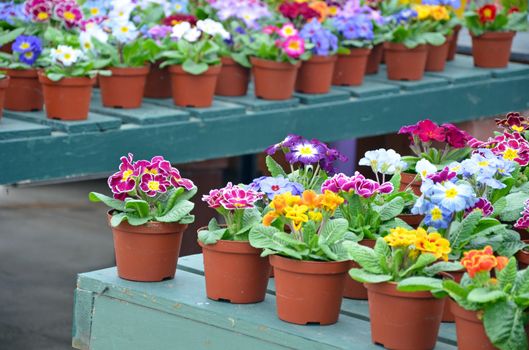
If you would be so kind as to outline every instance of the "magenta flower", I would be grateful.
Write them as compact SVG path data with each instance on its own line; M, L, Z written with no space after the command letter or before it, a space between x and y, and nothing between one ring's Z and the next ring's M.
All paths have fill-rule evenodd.
M394 188L393 184L390 182L385 182L381 184L378 190L380 194L388 194L393 192Z
M446 123L440 126L445 129L446 141L449 145L455 148L462 148L467 147L467 144L471 137L468 133L458 128L454 124Z
M222 198L223 193L223 189L211 189L208 195L203 195L202 200L202 201L207 202L208 206L211 208L215 209L221 207L221 205L220 201ZM231 186L231 183L228 183L229 186Z
M290 134L284 139L284 140L267 148L265 151L268 155L272 155L274 154L283 147L288 148L293 146L298 143L302 140L302 137L298 135Z
M170 185L169 181L167 181L167 176L161 174L155 175L151 173L144 173L141 177L141 181L139 187L147 196L152 197L156 196L159 193L165 193Z
M263 198L263 194L250 189L245 189L239 186L232 186L232 187L223 189L222 194L222 198L220 199L220 203L224 208L229 210L242 209L249 209L254 208L254 203Z
M195 187L194 183L190 180L182 177L180 174L179 170L171 166L170 162L163 159L160 155L159 158L153 158L158 166L152 169L156 169L161 173L168 176L170 182L172 186L176 188L183 187L189 191Z
M119 171L109 177L108 184L114 194L119 194L126 193L133 190L136 185L136 178L140 173L140 169L133 164L133 156L130 152L127 157L120 157L121 163L119 167Z
M141 169L140 172L142 174L148 173L154 175L160 174L169 175L168 171L164 170L172 167L169 162L165 160L162 156L156 156L151 159L151 161L143 160L136 162L136 166ZM161 166L163 162L163 170Z
M490 216L494 212L494 208L491 202L487 199L482 197L483 198L479 198L475 205L465 211L465 217L474 211L481 211L484 217L486 217Z
M81 9L76 1L61 1L56 4L55 11L55 15L59 18L63 20L66 27L71 28L78 26L83 18L83 15Z
M379 183L373 180L367 179L363 180L365 181L359 181L355 184L355 188L354 189L355 193L365 198L369 198L376 194L378 192L380 185Z
M282 44L282 47L286 54L290 57L296 59L300 57L305 51L305 44L304 40L300 36L296 35L288 37Z
M442 183L454 179L457 175L458 174L454 172L449 170L449 167L445 167L442 171L432 174L428 175L427 178L433 181L433 183L437 184L438 183Z
M340 173L324 181L321 187L321 192L325 194L325 191L330 191L334 193L339 193L343 188L346 183L350 181L350 178L345 175L346 174Z
M320 161L325 155L325 150L319 143L311 142L303 140L289 148L291 150L285 156L288 162L292 164L299 162L306 165L316 163Z
M51 19L53 10L53 1L49 0L30 0L25 2L24 9L25 13L35 22L47 22Z

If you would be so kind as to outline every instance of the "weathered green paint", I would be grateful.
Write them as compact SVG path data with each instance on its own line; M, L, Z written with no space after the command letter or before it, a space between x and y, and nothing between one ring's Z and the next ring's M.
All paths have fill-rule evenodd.
M478 70L472 67L468 58L459 57L453 63L449 63L450 71L458 73L453 77L440 75L435 78L429 75L424 82L390 82L382 78L369 76L364 86L333 89L350 93L353 97L339 94L340 100L304 103L297 98L286 101L263 101L252 96L225 98L217 97L213 109L174 109L170 100L146 100L146 108L155 103L175 111L174 122L164 118L161 125L136 119L138 124L133 124L134 116L147 112L142 109L130 113L129 118L100 116L105 122L92 118L85 122L64 122L46 119L43 113L24 113L20 118L47 125L57 131L66 131L70 134L53 132L52 135L0 141L0 156L6 166L0 170L0 185L28 181L59 179L67 177L110 174L115 168L119 157L130 152L143 159L160 153L175 163L180 163L261 152L265 147L282 139L286 133L296 133L329 141L394 132L401 126L427 117L440 122L456 122L529 108L529 65L510 64L506 70ZM115 116L129 111L112 110ZM192 116L182 118L181 111Z
M367 77L367 79L372 79L379 82L383 82L388 84L395 85L406 91L419 91L425 89L446 87L452 82L447 79L436 77L429 75L425 75L421 80L415 81L401 81L387 80L387 73L385 67L380 69L378 74L371 76Z
M0 140L14 139L25 138L29 138L43 136L50 136L52 128L45 126L41 125L17 120L8 118L0 118Z
M90 342L92 318L94 303L94 294L93 292L80 289L76 289L74 296L74 307L72 331L72 346L76 348L86 350L90 348Z
M458 59L452 62L453 65L463 68L468 69L474 69L479 71L483 71L490 72L493 77L502 77L504 78L529 74L529 65L524 64L510 63L507 67L503 68L498 68L488 69L484 68L474 67L473 59L472 56L458 56Z
M294 96L299 99L302 104L309 105L320 103L339 101L346 100L350 98L350 94L347 92L334 87L326 94L313 94L295 93Z
M192 349L302 349L380 349L371 343L369 323L365 319L363 315L352 312L343 312L338 323L331 326L300 326L283 322L276 317L275 296L269 293L263 303L244 305L233 305L228 303L211 301L205 295L204 277L199 274L179 269L174 280L157 283L138 283L122 280L117 277L115 267L79 275L78 289L94 293L94 300L90 336L90 350L121 349L167 349L171 348ZM454 345L440 341L435 349L455 349ZM184 258L180 260L182 266L188 263L188 259Z

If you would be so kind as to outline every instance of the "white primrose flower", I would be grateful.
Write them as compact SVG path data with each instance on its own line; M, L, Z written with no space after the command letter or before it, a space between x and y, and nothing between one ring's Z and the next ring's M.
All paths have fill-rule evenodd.
M230 38L230 34L226 31L221 23L215 21L208 18L208 19L203 20L199 20L197 23L197 28L206 33L212 36L219 35L224 39L228 39Z
M84 32L85 32L92 38L94 38L101 42L105 43L108 41L108 37L109 37L108 33L103 30L103 28L95 23L91 22L86 24Z
M189 22L182 22L172 27L172 30L171 37L177 39L181 39L184 35L185 33L191 29L191 26Z
M370 166L375 173L389 174L390 175L403 170L406 169L407 165L401 158L401 155L396 152L392 149L387 150L382 148L380 149L366 152L363 158L359 161L359 165Z
M92 42L92 36L87 32L81 32L79 36L80 44L81 42L81 47L84 52L87 52L94 51L94 46Z
M111 24L112 35L116 38L117 41L121 43L127 43L132 41L136 39L139 33L134 23L130 22L115 22Z
M426 159L420 159L416 164L415 168L416 172L420 175L423 180L429 175L437 172L437 169L435 165L434 165Z
M113 0L112 3L112 9L109 13L109 18L116 22L129 22L130 18L132 12L136 6L131 0Z
M81 50L72 48L72 47L65 45L59 45L56 49L52 49L52 58L57 62L59 62L68 67L76 63L82 56Z
M186 41L191 42L196 42L200 37L202 33L200 30L195 27L193 27L185 33L183 37Z

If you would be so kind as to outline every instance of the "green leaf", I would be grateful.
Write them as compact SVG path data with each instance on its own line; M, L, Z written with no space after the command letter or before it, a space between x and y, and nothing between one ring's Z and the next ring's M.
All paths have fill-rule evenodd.
M364 283L380 283L390 281L392 277L390 275L376 274L371 273L367 272L362 269L352 268L354 269L349 270L349 273L350 277L359 282Z
M475 303L479 303L481 304L495 302L508 296L502 291L498 290L491 290L487 288L478 288L471 290L467 297L468 301Z
M113 214L110 222L112 227L116 227L126 218L126 214L122 212L121 213Z
M529 293L529 270L527 267L525 270L519 271L515 285L515 292L518 294L525 294Z
M443 289L442 280L437 278L418 276L414 277L410 277L403 280L398 283L397 288L400 291L408 292L425 291L439 290Z
M125 207L128 213L132 211L142 218L147 217L150 215L149 205L146 201L142 200L134 199L127 199L125 202Z
M328 221L319 234L319 238L318 242L321 244L333 244L343 239L346 232L347 232L349 222L345 219L333 219Z
M524 311L511 302L507 301L502 301L488 305L484 311L483 322L487 335L493 345L502 350L526 350L528 347L527 337L524 326Z
M463 269L463 267L460 263L456 261L457 262L439 262L434 264L430 266L425 267L423 271L426 275L430 276L434 276L442 272L459 271Z
M207 245L213 244L217 243L217 241L222 239L227 233L227 229L225 228L218 228L220 229L212 230L202 230L198 231L198 240L203 243Z
M168 212L164 215L156 217L156 220L162 222L177 222L190 213L194 207L194 203L189 201L185 200L180 202L179 202Z
M497 274L497 278L499 285L500 289L506 289L504 288L508 286L512 286L515 284L517 273L517 269L516 260L513 256L509 260L508 264Z
M524 208L524 204L529 198L529 194L522 192L517 192L509 194L505 198L507 204L506 208L500 213L500 218L502 222L513 222L517 220L520 216Z
M184 188L180 188L182 187L175 189L171 190L173 191L169 194L169 198L166 203L165 208L162 214L165 214L173 208L179 196L184 192Z
M49 73L45 75L52 81L56 82L59 81L65 77L65 75L61 73Z
M178 222L181 224L192 224L195 220L195 216L193 215L189 215L189 214L185 216Z
M288 176L287 175L279 163L276 162L271 156L267 155L265 159L268 170L273 177L282 176L286 178Z
M16 29L15 29L4 34L0 36L0 46L6 45L7 44L16 40L16 38L22 34L23 34L26 29L25 27L21 27Z
M135 226L140 226L145 224L150 221L151 218L149 217L140 217L131 212L126 212L125 215L126 215L126 219L130 225Z
M93 202L102 202L108 206L116 210L121 211L125 211L125 202L115 199L99 193L95 192L90 192L89 196L89 200Z
M423 254L419 255L419 256L415 263L411 265L408 269L404 271L399 273L400 277L404 277L418 270L420 270L431 264L437 260L437 258L435 255L427 253L428 254Z
M207 71L209 67L210 66L206 63L200 62L202 63L197 63L190 59L188 59L183 63L182 68L184 71L193 75L199 75Z
M349 257L356 262L364 269L368 272L376 274L380 274L384 273L380 265L378 256L376 255L374 250L370 248L362 246L356 243L351 243L348 248L349 248Z
M375 206L374 209L379 213L381 221L387 221L394 218L402 213L405 206L404 198L400 197L395 197L395 198L381 206Z
M468 295L468 291L458 283L450 279L442 280L442 284L443 288L452 298L457 300L466 299L467 295Z

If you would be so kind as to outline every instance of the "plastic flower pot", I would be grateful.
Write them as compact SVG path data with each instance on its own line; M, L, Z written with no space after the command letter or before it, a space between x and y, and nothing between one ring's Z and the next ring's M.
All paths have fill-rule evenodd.
M416 214L402 214L397 217L402 220L407 224L414 228L417 228L423 220L424 219L424 215Z
M221 69L221 65L211 66L203 73L198 75L194 75L184 71L181 65L173 65L168 68L171 76L171 85L173 101L175 105L185 107L200 107L198 108L209 107L212 105L217 79Z
M270 272L270 266L268 257L260 257L261 250L254 248L246 241L234 241L220 240L215 244L209 245L199 242L203 252L205 280L207 297L214 300L223 301L227 301L234 304L242 304L262 302L265 298Z
M12 48L12 46L13 42L8 42L10 43L5 44L0 47L0 52L2 52L6 53L11 54L13 53Z
M442 322L451 322L451 323L455 322L455 317L451 309L450 297L445 297L445 303L442 318ZM459 283L461 280L465 272L466 271L463 270L459 271L455 271L447 273L448 274L453 278L453 280Z
M478 317L478 312L465 310L452 300L449 300L452 313L454 314L455 318L457 340L458 350L491 350L496 349L490 341L487 335L482 321Z
M150 67L148 65L143 67L131 67L121 68L115 67L109 68L112 74L111 76L100 76L99 81L102 103L104 107L114 108L133 109L141 107L145 88L146 80Z
M426 45L420 45L412 49L408 48L403 44L387 42L384 45L385 59L387 67L387 76L389 80L406 80L413 81L422 79L424 74L428 51Z
M42 86L46 113L48 118L52 119L69 120L86 120L88 116L91 97L93 86L95 82L95 78L81 77L70 78L68 77L56 82L49 79L42 73L39 72L39 80Z
M525 242L525 241L529 242L529 231L525 229L522 229L512 228L519 233L520 237L521 240Z
M351 299L363 300L367 300L367 290L363 283L357 281L353 279L346 273L345 280L345 285L344 290L343 297ZM370 239L364 239L359 242L359 244L367 247L374 248L376 240ZM350 263L350 268L361 268L356 262L352 261Z
M252 65L252 73L254 77L255 91L255 96L267 100L286 100L291 98L295 87L298 70L301 64L299 61L294 65L288 62L278 62L252 57L250 58Z
M333 55L334 56L312 56L309 60L302 63L298 72L295 90L298 92L309 94L323 94L328 93L331 87L334 69L337 56Z
M369 54L371 50L366 48L351 48L349 54L338 54L338 58L335 67L332 84L339 86L358 86L362 84L364 79Z
M518 261L519 269L524 269L528 267L529 265L529 252L523 249L519 251L518 251L515 256L516 260ZM529 244L529 240L523 240L524 243Z
M215 94L221 96L244 96L247 94L250 75L250 69L242 66L231 58L227 57L223 57L221 61L222 63L222 67L218 79L215 91Z
M270 255L270 262L274 269L276 290L276 300L278 317L284 321L302 325L311 324L330 325L338 321L345 281L345 275L350 267L350 261L328 262L301 261L274 255Z
M451 61L454 60L456 52L457 52L457 45L459 34L460 31L462 27L461 25L458 25L454 27L452 35L449 38L449 49L447 55L447 61Z
M374 74L378 73L380 64L382 62L383 50L383 44L378 44L373 47L368 57L365 74L367 75Z
M404 172L402 172L401 175L401 180L400 191L403 191L408 187L412 189L413 193L419 196L421 195L420 186L421 186L421 182L420 178L416 179L416 174Z
M146 224L138 226L133 226L124 221L116 227L111 227L113 234L117 268L119 277L128 280L143 282L153 282L166 280L174 278L178 258L183 234L188 225L173 223L149 222ZM109 223L112 217L109 212L108 217Z
M437 46L431 45L432 44L427 45L428 51L426 64L425 69L426 71L435 72L439 72L444 71L450 42L447 37L446 42L441 45Z
M10 79L7 75L5 78L0 80L0 119L3 115L4 104L5 100L6 90L8 87L10 83Z
M389 349L410 349L421 350L434 349L439 329L445 300L436 298L429 292L401 292L396 289L396 283L387 282L376 284L365 284L368 291L369 308L371 324L371 334L373 343L382 345Z
M160 99L164 99L172 97L171 88L171 81L169 71L167 67L163 68L160 68L160 62L155 62L157 63L152 64L149 72L146 79L144 94L143 96L147 98Z
M10 78L10 83L6 91L6 95L5 108L9 110L18 111L39 111L43 109L44 102L42 88L38 78L38 74L36 69L20 70L9 69L5 70Z
M507 66L509 61L513 38L516 33L511 31L512 32L487 32L479 36L476 36L471 33L472 39L472 53L474 60L474 64L476 67L489 68L502 68Z

